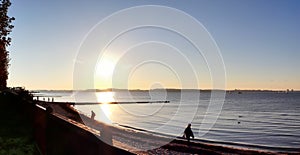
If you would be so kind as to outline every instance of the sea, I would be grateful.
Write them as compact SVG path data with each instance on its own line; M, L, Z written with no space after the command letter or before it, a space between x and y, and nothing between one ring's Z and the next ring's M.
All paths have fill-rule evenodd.
M40 91L34 94L41 100L60 102L75 102L75 108L82 113L90 117L92 110L96 115L95 119L113 125L126 127L160 135L164 135L178 137L182 137L185 128L190 122L196 140L200 141L216 143L224 145L233 145L239 147L247 147L260 149L287 150L299 150L300 146L300 92L296 91L292 92L274 91L210 91L188 90L136 90L132 91L124 90L100 91ZM112 102L117 104L108 104Z

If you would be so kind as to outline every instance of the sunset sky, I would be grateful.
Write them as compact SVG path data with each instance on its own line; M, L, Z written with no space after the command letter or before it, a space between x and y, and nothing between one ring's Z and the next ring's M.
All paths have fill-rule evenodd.
M226 89L263 89L284 90L289 89L300 90L300 28L300 0L227 0L196 0L186 1L136 0L104 1L96 0L87 2L83 1L60 0L44 1L33 0L29 1L12 0L9 15L17 18L14 22L15 27L11 34L12 44L9 48L11 61L10 62L8 86L23 86L29 89L73 89L73 79L74 63L78 62L77 55L83 40L95 25L108 16L120 10L135 6L148 5L157 5L170 7L183 11L196 19L205 27L217 44L225 66L226 76ZM130 33L120 40L113 44L109 56L95 67L95 79L94 84L95 88L107 88L112 87L111 80L115 64L123 67L136 61L153 57L160 55L163 61L178 62L171 69L162 63L148 63L141 66L136 66L134 72L130 71L130 77L121 77L128 80L128 86L132 89L146 89L159 87L172 88L181 88L180 81L176 75L190 77L189 68L182 64L180 55L162 44L149 44L135 48L127 52L126 59L118 59L120 51L125 50L120 47L132 46L150 39L172 43L182 49L182 54L190 58L196 72L200 78L198 84L192 83L187 84L183 88L193 88L208 89L212 88L209 72L203 60L193 56L189 47L185 46L181 38L172 33L157 29L144 29L144 31L138 31ZM102 65L103 70L98 69L98 65ZM175 75L172 69L176 71Z

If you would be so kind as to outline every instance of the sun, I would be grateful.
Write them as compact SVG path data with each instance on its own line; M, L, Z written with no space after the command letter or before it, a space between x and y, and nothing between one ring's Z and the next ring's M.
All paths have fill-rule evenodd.
M112 77L114 73L115 68L117 61L116 57L112 54L104 54L103 56L99 58L97 63L95 67L94 78L94 87L100 89L112 88Z
M115 64L112 59L106 58L104 59L102 59L98 62L96 71L96 75L97 75L102 78L111 78L112 75L115 67Z

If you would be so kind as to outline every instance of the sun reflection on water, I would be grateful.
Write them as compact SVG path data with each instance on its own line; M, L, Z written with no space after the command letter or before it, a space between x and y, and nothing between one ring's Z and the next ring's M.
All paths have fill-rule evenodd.
M97 101L100 103L105 103L107 104L111 102L115 102L114 96L114 92L98 92L96 93Z
M97 101L98 102L103 104L99 104L100 107L102 111L105 115L107 118L108 119L103 119L101 120L106 122L104 123L111 123L112 111L110 104L111 102L115 102L114 96L114 92L98 92L96 93Z

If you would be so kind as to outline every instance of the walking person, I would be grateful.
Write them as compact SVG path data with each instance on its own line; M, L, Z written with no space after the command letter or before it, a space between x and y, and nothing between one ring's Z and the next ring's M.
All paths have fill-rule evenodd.
M95 116L95 114L93 110L91 112L91 119L94 120Z

